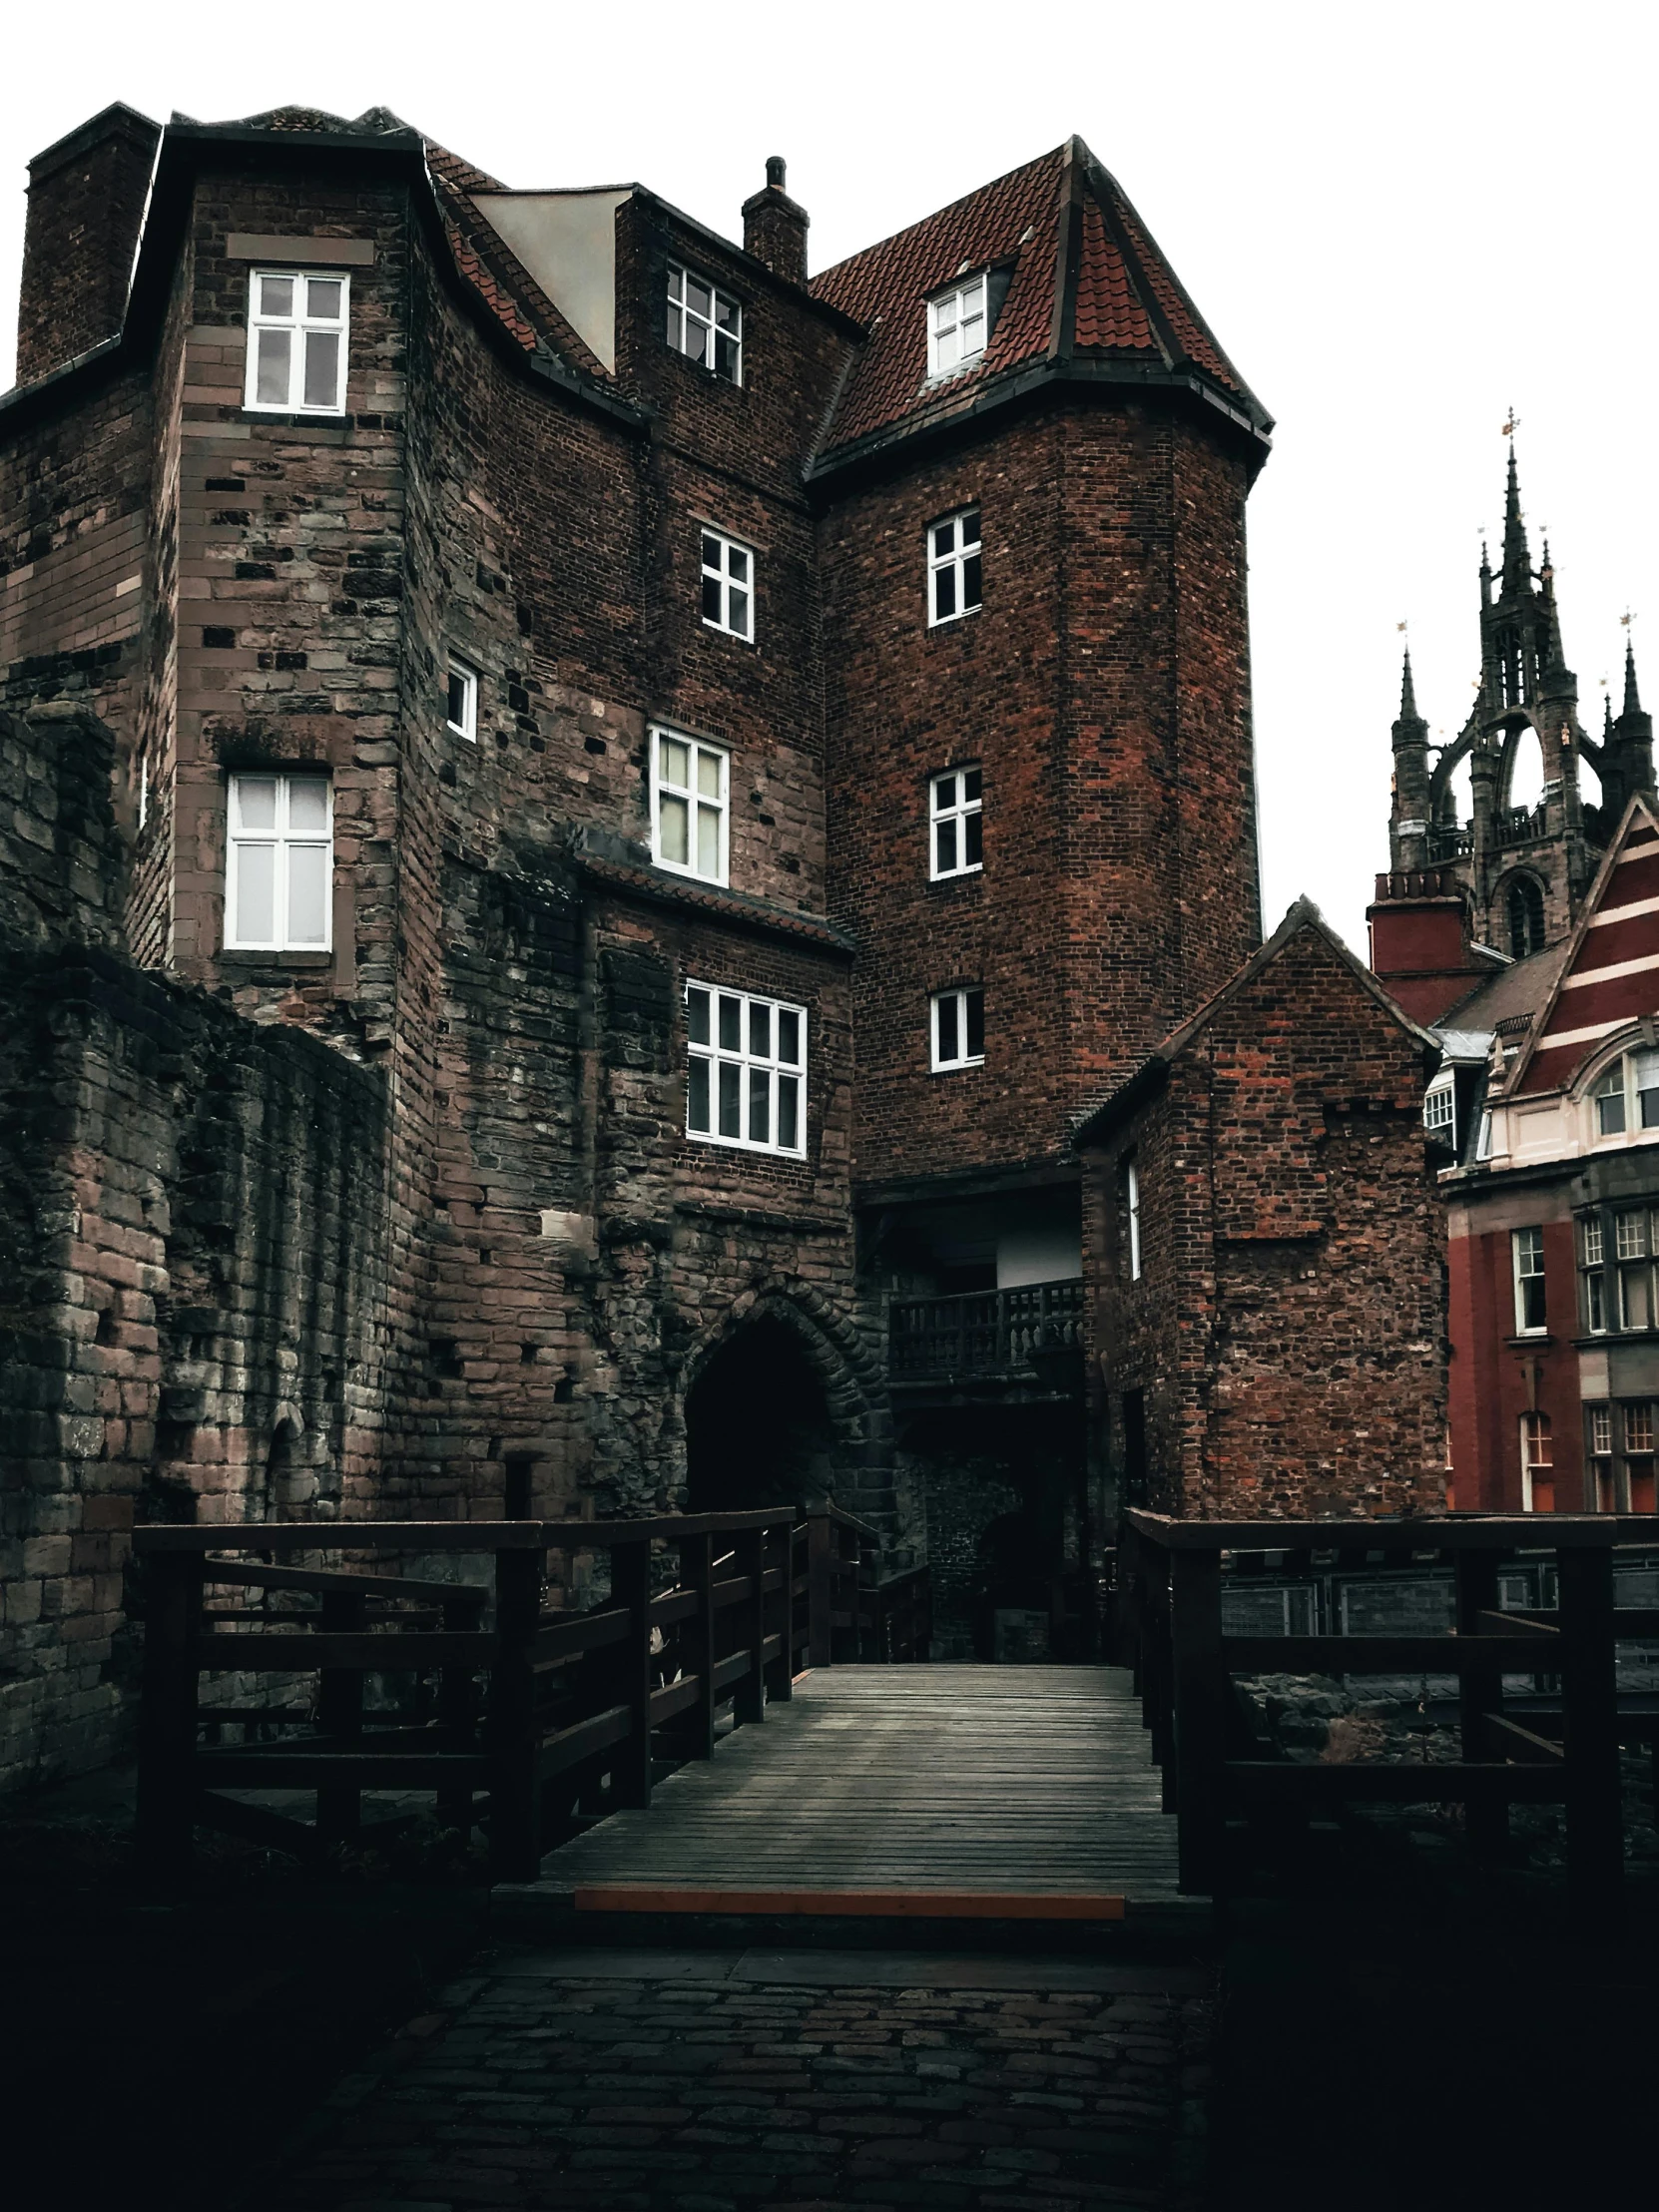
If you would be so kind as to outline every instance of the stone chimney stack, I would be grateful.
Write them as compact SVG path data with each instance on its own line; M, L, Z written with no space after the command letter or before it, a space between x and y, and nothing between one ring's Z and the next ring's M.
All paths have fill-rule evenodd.
M18 330L17 377L20 384L40 377L117 333L121 327L161 130L148 119L117 102L31 161Z
M803 287L807 280L807 235L810 220L805 210L785 194L786 162L776 155L767 161L767 186L743 205L745 251L767 265L779 277Z

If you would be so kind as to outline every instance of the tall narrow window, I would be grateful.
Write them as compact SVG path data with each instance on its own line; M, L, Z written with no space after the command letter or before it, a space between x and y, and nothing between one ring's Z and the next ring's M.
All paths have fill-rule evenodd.
M1644 1330L1654 1326L1659 1317L1655 1304L1653 1276L1654 1247L1649 1212L1644 1208L1618 1212L1613 1219L1618 1297L1618 1325L1621 1330Z
M981 272L927 301L928 333L928 375L941 376L984 352L987 333L987 273Z
M1520 1438L1522 1493L1522 1510L1528 1512L1548 1512L1554 1510L1554 1490L1551 1423L1547 1415L1536 1412L1522 1414L1520 1421Z
M702 591L702 615L706 625L752 643L754 636L753 553L745 546L707 528L701 532Z
M447 660L446 683L446 726L451 734L475 743L477 734L478 677L475 671L453 655Z
M1592 1093L1596 1115L1596 1132L1599 1137L1624 1134L1627 1124L1625 1090L1625 1061L1621 1056L1594 1085Z
M254 271L251 279L245 404L249 409L336 415L344 411L349 278L341 274Z
M807 1013L801 1006L695 982L687 984L688 1046L687 1133L701 1140L800 1157L806 1152Z
M709 369L715 376L738 385L742 382L742 309L738 302L703 277L680 265L670 263L667 274L667 344Z
M723 884L728 880L728 818L729 762L725 751L659 728L652 733L652 816L654 860L663 867Z
M931 1066L934 1071L945 1071L981 1064L984 1057L984 994L981 988L962 988L936 994L931 1001Z
M1545 927L1543 894L1540 885L1532 876L1522 874L1511 879L1507 893L1507 912L1512 956L1521 959L1543 948Z
M1138 1165L1132 1157L1125 1165L1125 1203L1127 1220L1129 1273L1131 1281L1139 1281L1142 1271L1140 1201Z
M1512 1239L1515 1315L1516 1335L1543 1333L1546 1327L1543 1233L1540 1227L1513 1231Z
M230 778L225 940L227 949L327 950L331 942L332 841L330 785L324 777L277 774L236 774Z
M935 626L978 610L981 604L982 577L980 512L974 507L932 523L928 535L929 625Z
M931 780L931 876L935 879L979 870L982 866L982 775L978 767L953 771Z
M1579 1223L1581 1288L1581 1312L1585 1329L1591 1334L1605 1333L1607 1326L1603 1226L1599 1215L1592 1214L1582 1217Z
M1615 1510L1617 1482L1613 1453L1614 1445L1613 1407L1605 1402L1586 1405L1586 1438L1591 1486L1590 1501L1593 1510Z
M1649 1513L1655 1508L1655 1456L1654 1411L1652 1401L1627 1402L1623 1407L1625 1466L1624 1496L1611 1495L1602 1509Z

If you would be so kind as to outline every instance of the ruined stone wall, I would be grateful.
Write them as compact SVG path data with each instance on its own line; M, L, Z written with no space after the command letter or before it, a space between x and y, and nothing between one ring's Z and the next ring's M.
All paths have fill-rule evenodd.
M1085 1239L1092 1279L1090 1363L1100 1380L1111 1466L1123 1470L1123 1392L1139 1388L1145 1397L1150 1505L1156 1510L1215 1516L1395 1512L1443 1506L1446 1368L1442 1221L1421 1131L1422 1045L1363 986L1320 932L1306 928L1222 1002L1172 1064L1163 1087L1085 1159ZM1143 1274L1129 1280L1124 1166L1138 1167Z

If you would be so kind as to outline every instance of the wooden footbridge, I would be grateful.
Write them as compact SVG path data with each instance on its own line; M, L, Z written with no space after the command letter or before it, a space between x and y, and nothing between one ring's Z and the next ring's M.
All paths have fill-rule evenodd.
M1613 1560L1621 1546L1659 1550L1659 1520L1609 1516L1337 1523L1185 1523L1128 1515L1113 1618L1120 1668L929 1665L926 1570L880 1579L870 1532L844 1514L780 1509L627 1521L153 1526L137 1532L146 1626L139 1797L140 1850L153 1875L176 1877L197 1827L218 1828L309 1857L370 1836L375 1812L424 1792L447 1827L485 1834L500 1896L573 1915L686 1913L1106 1922L1231 1887L1230 1832L1370 1800L1465 1804L1474 1841L1495 1847L1512 1802L1558 1802L1566 1809L1570 1876L1587 1895L1616 1893L1622 1870L1619 1746L1652 1742L1659 1724L1617 1694L1615 1646L1659 1634L1659 1613L1614 1608ZM1224 1635L1224 1568L1270 1547L1453 1562L1457 1628L1439 1637ZM1354 1676L1406 1671L1457 1679L1463 1757L1441 1765L1288 1760L1257 1739L1235 1679L1265 1672ZM1554 1554L1561 1603L1554 1612L1500 1610L1500 1567L1540 1548ZM1535 1691L1519 1714L1505 1687L1523 1673ZM314 1795L314 1820L295 1817L298 1794Z

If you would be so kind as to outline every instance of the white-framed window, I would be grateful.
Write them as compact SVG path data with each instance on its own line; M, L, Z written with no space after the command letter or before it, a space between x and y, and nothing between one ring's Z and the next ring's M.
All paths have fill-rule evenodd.
M667 340L670 346L710 369L713 374L735 384L742 384L742 305L700 276L677 263L669 263L667 275Z
M706 527L701 532L701 577L702 615L704 624L751 643L754 638L754 555L748 547Z
M449 655L446 667L446 726L450 733L467 741L476 742L479 683L478 673L456 656Z
M1482 1162L1489 1160L1492 1155L1493 1134L1492 1117L1489 1112L1483 1112L1481 1116L1476 1145L1476 1160Z
M1515 1325L1516 1335L1541 1334L1546 1328L1543 1232L1541 1228L1525 1228L1512 1231Z
M140 770L138 800L138 828L141 832L146 829L148 820L150 796L148 762L147 756L142 756L140 762Z
M1455 1142L1455 1096L1453 1075L1449 1071L1435 1077L1425 1095L1423 1109L1424 1128L1428 1133L1442 1136L1449 1141Z
M982 271L929 299L926 304L928 331L928 376L943 376L984 351L987 335L987 274Z
M799 1005L690 981L686 987L688 1030L687 1134L695 1139L796 1157L806 1155L807 1011Z
M930 779L930 873L932 880L982 869L982 771L976 767L954 770Z
M1522 1511L1553 1511L1554 1501L1552 1429L1549 1417L1538 1411L1520 1415L1520 1442Z
M1650 1329L1659 1321L1659 1305L1656 1301L1653 1263L1659 1250L1654 1237L1654 1226L1646 1207L1619 1211L1613 1219L1617 1286L1617 1327L1625 1331Z
M312 774L237 773L229 778L225 945L227 949L327 950L331 945L332 867L331 790L328 778Z
M658 866L725 885L729 874L729 755L722 749L659 727L651 733L651 806L653 856Z
M980 987L963 987L936 994L930 999L931 1065L933 1072L945 1071L982 1064L984 1056L984 993Z
M345 274L256 270L251 273L245 407L256 410L321 414L342 414L345 402L349 295L349 278Z
M1592 1086L1591 1096L1595 1120L1595 1135L1598 1140L1659 1128L1659 1049L1642 1049L1621 1055Z
M935 626L978 610L982 602L981 517L976 506L942 518L930 525L928 533L928 590L929 626Z
M1139 1281L1142 1273L1142 1254L1138 1162L1133 1157L1125 1164L1125 1199L1128 1233L1129 1274L1132 1281Z
M1604 1264L1604 1236L1602 1220L1596 1213L1581 1217L1579 1224L1580 1249L1581 1309L1585 1328L1590 1335L1606 1333L1607 1321Z

